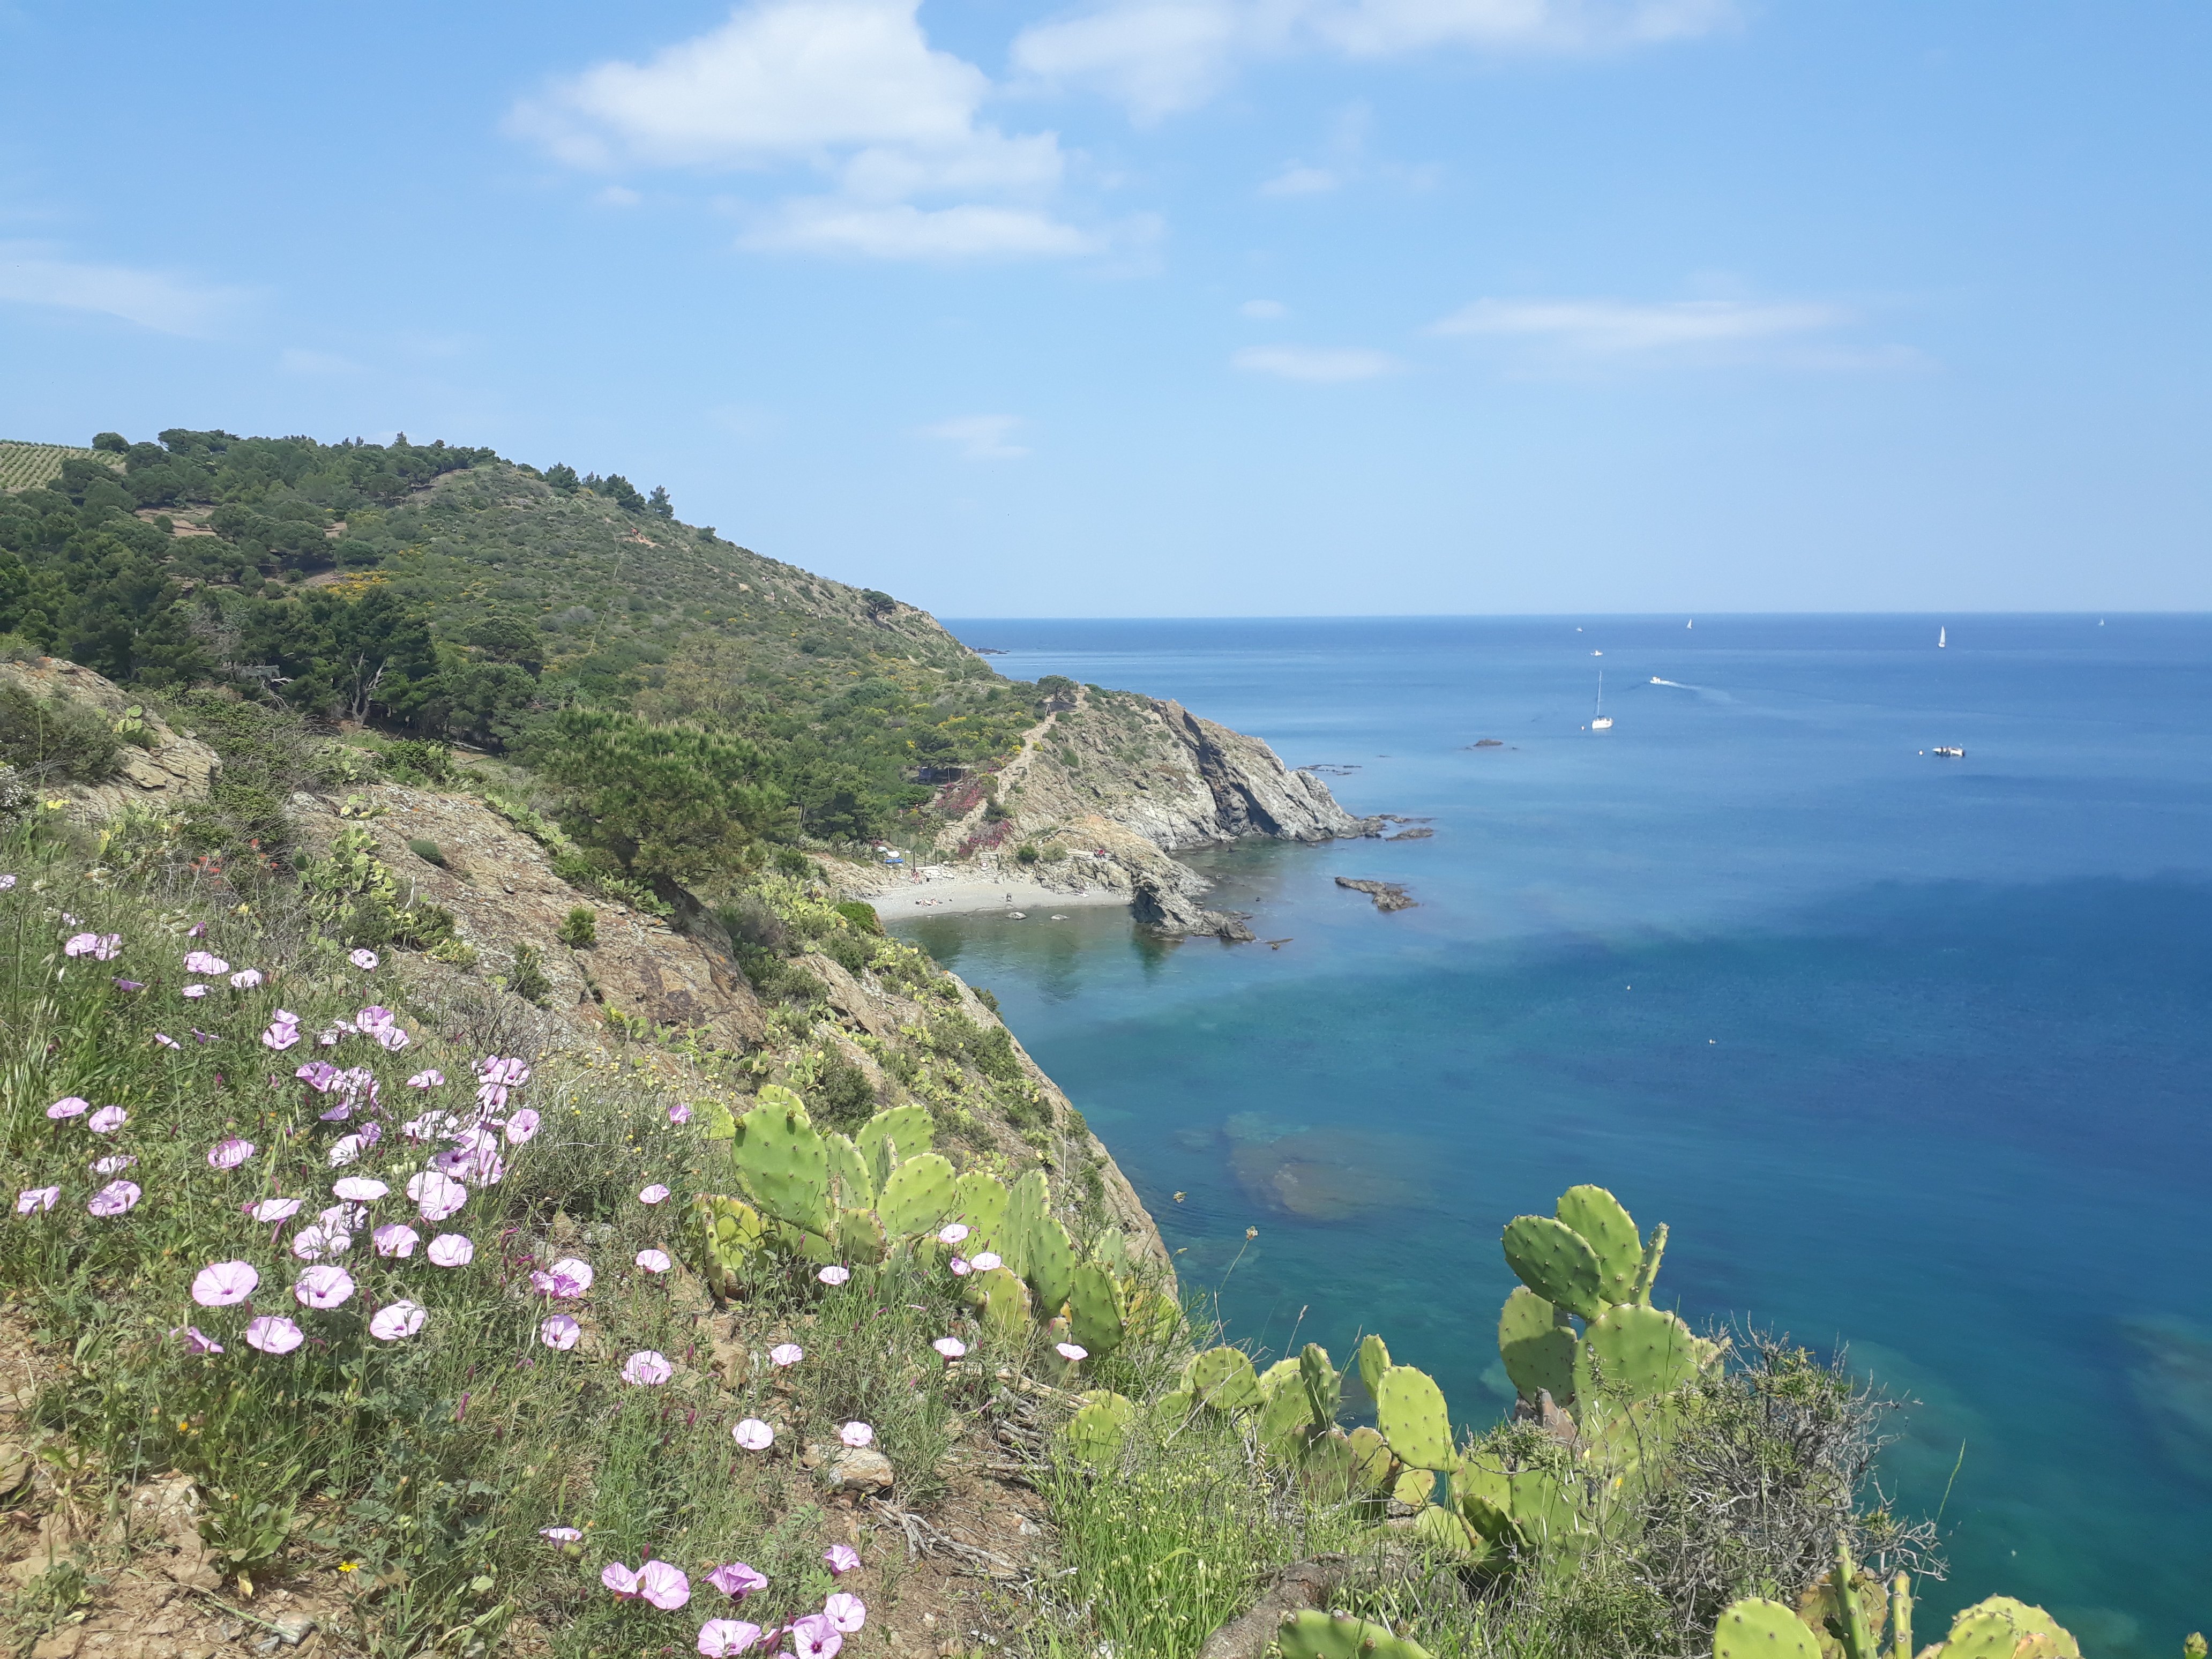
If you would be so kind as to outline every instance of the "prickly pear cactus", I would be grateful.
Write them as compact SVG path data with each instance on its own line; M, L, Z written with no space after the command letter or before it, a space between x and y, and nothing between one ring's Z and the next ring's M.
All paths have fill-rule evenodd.
M1383 1373L1376 1393L1377 1427L1401 1462L1414 1468L1447 1471L1457 1462L1446 1403L1439 1388L1425 1373L1407 1365L1395 1365Z
M1030 1222L1026 1231L1026 1262L1022 1273L1035 1296L1041 1319L1054 1318L1066 1304L1072 1291L1077 1261L1073 1243L1062 1223L1047 1213Z
M1298 1361L1300 1379L1313 1426L1318 1431L1325 1431L1334 1426L1340 1403L1342 1379L1333 1365L1328 1352L1318 1344L1309 1344L1302 1350Z
M1600 1270L1599 1296L1607 1304L1626 1303L1633 1299L1643 1260L1643 1240L1632 1218L1609 1190L1593 1185L1577 1185L1561 1196L1555 1207L1556 1218L1582 1237L1596 1257Z
M1801 1595L1797 1614L1812 1632L1823 1659L1852 1659L1845 1638L1845 1621L1835 1593L1835 1575L1832 1570ZM1863 1570L1853 1574L1853 1592L1863 1625L1870 1642L1878 1642L1887 1612L1887 1588L1871 1574Z
M1942 1659L2081 1659L2076 1641L2044 1609L2004 1596L1995 1596L1960 1612L1942 1648Z
M935 1124L926 1109L918 1105L904 1105L878 1112L862 1125L854 1138L876 1184L880 1188L891 1170L933 1147Z
M1715 1632L1715 1659L1820 1659L1820 1650L1809 1629L1790 1608L1779 1603L1757 1597L1735 1601L1720 1617Z
M1285 1358L1258 1376L1262 1402L1255 1431L1261 1443L1279 1457L1291 1455L1298 1449L1310 1421L1297 1360Z
M846 1135L833 1132L822 1137L828 1161L832 1207L837 1211L872 1209L876 1202L876 1183L857 1145Z
M1433 1548L1440 1549L1464 1564L1475 1564L1490 1555L1492 1545L1453 1510L1431 1503L1414 1518L1413 1535Z
M739 1119L732 1147L732 1161L752 1198L769 1216L817 1235L827 1235L830 1224L829 1152L797 1096L779 1085L762 1088L757 1104Z
M1513 1524L1511 1488L1507 1476L1501 1467L1481 1457L1469 1457L1452 1476L1452 1498L1468 1524L1493 1544L1506 1549L1516 1548L1524 1541Z
M984 1170L972 1170L959 1176L956 1182L951 1218L969 1226L974 1236L962 1247L965 1254L973 1254L980 1247L975 1240L993 1241L1001 1237L1010 1200L1008 1188Z
M1378 1334L1369 1334L1362 1340L1358 1352L1358 1365L1363 1384L1370 1400L1376 1398L1382 1375L1392 1366L1389 1352L1382 1338Z
M1310 1609L1285 1617L1277 1637L1284 1659L1430 1659L1425 1650L1407 1639L1393 1636L1387 1628L1346 1617Z
M1692 1334L1679 1317L1669 1312L1639 1305L1614 1306L1589 1325L1574 1359L1574 1392L1584 1402L1605 1396L1633 1401L1653 1399L1682 1386L1696 1376L1699 1362Z
M1002 1267L971 1276L971 1295L980 1300L981 1322L1003 1334L1018 1335L1025 1332L1031 1320L1031 1303L1027 1286L1008 1269Z
M1223 1345L1195 1355L1186 1369L1186 1381L1197 1401L1218 1410L1233 1411L1249 1409L1261 1403L1258 1380L1249 1357L1240 1350Z
M1106 1269L1087 1261L1074 1268L1067 1302L1072 1339L1095 1357L1103 1357L1121 1346L1126 1331L1120 1310L1118 1288Z
M873 1210L842 1210L836 1214L834 1243L837 1255L844 1263L872 1266L881 1263L887 1255L889 1243L883 1224Z
M717 1300L726 1300L738 1290L739 1273L753 1255L763 1248L765 1223L753 1207L738 1200L719 1195L699 1194L690 1201L689 1215L702 1278Z
M1504 1367L1520 1397L1533 1403L1540 1391L1549 1391L1555 1404L1566 1410L1573 1406L1577 1336L1565 1313L1524 1285L1516 1287L1504 1304L1498 1323L1498 1344Z
M877 1206L885 1232L893 1238L910 1237L936 1231L956 1205L957 1178L951 1162L938 1153L924 1152L896 1164L883 1184Z
M999 1251L1006 1267L1026 1279L1029 1273L1030 1251L1035 1249L1043 1222L1050 1217L1049 1181L1042 1169L1031 1169L1017 1180L1011 1188L1004 1221L998 1232Z
M1363 1425L1344 1437L1353 1476L1366 1490L1379 1492L1386 1486L1395 1462L1386 1441L1376 1429Z
M1596 1255L1580 1234L1553 1218L1522 1215L1508 1224L1503 1233L1503 1247L1509 1265L1523 1283L1540 1297L1588 1321L1596 1319L1606 1306L1600 1293L1604 1277Z
M1074 1413L1063 1431L1069 1453L1079 1462L1099 1469L1115 1464L1137 1411L1134 1402L1110 1391L1097 1390L1083 1395L1085 1405Z

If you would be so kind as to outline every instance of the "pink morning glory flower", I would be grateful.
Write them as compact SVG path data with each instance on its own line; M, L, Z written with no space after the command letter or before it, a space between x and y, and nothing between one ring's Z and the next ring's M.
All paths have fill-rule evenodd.
M856 1595L842 1591L832 1593L825 1601L821 1614L829 1620L835 1629L842 1633L849 1634L859 1631L865 1626L866 1613L864 1602Z
M294 1236L289 1249L295 1257L305 1261L316 1261L325 1255L335 1255L343 1254L350 1248L350 1236L342 1229L311 1224L301 1229Z
M64 955L72 958L97 954L100 942L98 935L89 933L80 933L69 939L64 945Z
M555 1526L540 1529L540 1535L557 1543L580 1542L584 1535L580 1529L566 1526Z
M196 1274L191 1288L192 1299L199 1305L210 1308L234 1305L248 1298L259 1282L259 1273L251 1264L239 1260L209 1264Z
M696 1651L709 1659L727 1659L747 1653L757 1645L763 1635L761 1627L748 1621L719 1619L703 1623L698 1635Z
M662 1184L655 1183L644 1188L638 1194L640 1201L649 1206L657 1205L665 1200L670 1195L670 1188Z
M136 1165L139 1160L135 1157L123 1154L114 1154L95 1160L90 1167L94 1173L104 1175L115 1175Z
M228 963L203 950L196 950L185 956L182 964L185 971L194 975L221 975L231 971Z
M934 1340L932 1346L938 1352L949 1361L963 1358L967 1351L966 1345L958 1339L948 1336Z
M526 1143L537 1133L540 1126L540 1115L536 1110L526 1108L515 1112L507 1123L504 1133L507 1139L514 1146Z
M446 1080L441 1072L434 1068L428 1068L413 1075L407 1080L410 1086L420 1089L425 1089L443 1085Z
M264 1030L260 1039L264 1045L274 1050L282 1051L295 1046L300 1040L300 1034L296 1023L290 1024L273 1023Z
M304 1334L291 1319L263 1315L249 1323L244 1338L249 1345L262 1352L274 1355L283 1355L300 1346L304 1340Z
M112 979L112 982L118 989L128 992L135 992L145 988L145 982L133 981L119 976L116 976Z
M340 1305L352 1295L356 1287L354 1279L342 1268L326 1263L306 1268L294 1285L295 1298L304 1306L318 1310L326 1310Z
M117 1180L102 1188L88 1204L88 1212L94 1216L105 1218L125 1214L138 1203L143 1192L138 1185L126 1180Z
M296 1199L270 1198L260 1201L254 1206L251 1213L256 1222L266 1224L284 1221L297 1213L301 1206L301 1200Z
M61 1190L58 1185L22 1189L18 1194L15 1206L17 1214L27 1214L51 1210L58 1201Z
M668 1109L669 1121L673 1124L681 1125L688 1122L691 1116L691 1108L688 1103L679 1101L671 1105Z
M842 1265L830 1265L820 1269L817 1275L821 1283L832 1286L837 1286L845 1284L850 1278L849 1270Z
M677 1567L659 1560L647 1560L640 1568L636 1580L639 1595L654 1606L665 1611L673 1611L688 1604L691 1593L688 1577Z
M211 988L205 983L190 983L182 987L181 994L188 1000L198 1000L206 997L210 993Z
M103 1134L111 1133L123 1127L129 1120L129 1115L121 1106L110 1105L100 1108L90 1115L87 1122L88 1128L95 1133Z
M46 1115L50 1119L59 1121L80 1115L89 1110L89 1103L80 1097L71 1096L60 1098L47 1109Z
M787 1632L795 1659L833 1659L842 1650L843 1638L823 1614L814 1613L793 1621Z
M334 1183L332 1189L334 1195L353 1203L368 1203L385 1197L391 1190L385 1182L370 1177L350 1176L343 1178Z
M602 1584L621 1599L638 1599L637 1574L620 1562L613 1562L603 1568L601 1577Z
M956 1246L961 1243L969 1237L970 1229L963 1224L951 1223L941 1229L937 1236L939 1241L949 1246Z
M531 1069L520 1056L502 1057L495 1055L487 1057L477 1068L479 1081L485 1084L519 1086L526 1082L531 1075Z
M556 1314L545 1318L539 1328L539 1339L542 1344L558 1352L566 1352L574 1347L580 1337L581 1328L578 1322L569 1316Z
M620 1375L625 1382L640 1386L658 1386L669 1381L673 1376L672 1367L665 1357L657 1352L649 1350L633 1352L624 1364Z
M987 1272L995 1270L1002 1265L1001 1259L995 1252L981 1252L972 1259L972 1266L977 1272Z
M196 1327L189 1325L169 1333L173 1336L181 1335L189 1352L195 1354L218 1354L225 1352L223 1346L208 1336Z
M732 1431L733 1437L740 1448L750 1451L766 1450L774 1442L774 1431L769 1424L757 1419L745 1419L738 1423Z
M553 1263L550 1270L532 1272L532 1286L538 1293L564 1298L576 1298L586 1295L593 1282L594 1271L588 1264L574 1258L566 1258Z
M257 988L264 982L264 976L260 970L248 967L229 975L229 982L234 988L243 990Z
M1088 1351L1076 1344L1063 1342L1055 1345L1055 1350L1062 1358L1072 1364L1081 1361L1088 1358Z
M411 1255L420 1241L420 1236L413 1227L395 1222L377 1227L372 1234L373 1245L378 1256L404 1258Z
M367 971L374 969L379 964L380 959L375 952L364 949L357 949L349 953L349 961L358 969Z
M381 1340L389 1342L413 1336L422 1328L427 1319L426 1310L410 1301L400 1298L381 1309L369 1321L369 1329L372 1335Z
M708 1581L719 1589L735 1599L740 1600L767 1587L769 1579L744 1562L732 1562L718 1566L707 1575Z
M672 1264L670 1257L664 1252L656 1249L647 1249L638 1253L635 1259L636 1265L655 1273L664 1273L669 1270Z
M343 1202L325 1208L320 1212L318 1219L325 1229L350 1232L367 1222L366 1206Z
M374 1034L375 1040L387 1052L397 1053L410 1046L411 1039L404 1030L395 1024L380 1029Z
M798 1344L787 1343L779 1345L771 1349L769 1357L773 1364L779 1367L787 1367L799 1362L804 1357L804 1350Z
M95 960L103 962L114 959L120 953L121 939L119 933L100 935L91 953Z
M841 1577L846 1573L858 1569L861 1565L861 1559L857 1552L848 1546L842 1544L833 1544L823 1554L823 1559L833 1576Z
M257 1150L254 1143L235 1137L224 1139L209 1152L206 1159L210 1167L221 1170L235 1169L253 1157Z
M850 1448L857 1449L867 1447L874 1439L874 1431L870 1425L857 1420L846 1423L840 1431L839 1437L843 1444Z
M332 1144L328 1153L328 1165L334 1168L342 1167L358 1161L368 1143L362 1133L346 1135Z
M443 1220L459 1211L466 1202L469 1191L464 1183L436 1170L425 1170L410 1177L405 1188L408 1198L417 1202L422 1219L433 1222Z
M964 1277L969 1275L974 1270L972 1264L963 1258L955 1256L950 1259L948 1265L952 1273L957 1277Z
M425 1255L430 1262L441 1267L453 1268L467 1265L473 1259L474 1249L472 1241L465 1236L448 1233L437 1236L429 1245Z
M319 1092L327 1092L341 1074L338 1069L328 1061L319 1059L311 1059L296 1068L294 1075Z
M153 1034L153 1040L158 1044L172 1049L181 1050L181 1044L163 1032L157 1031Z

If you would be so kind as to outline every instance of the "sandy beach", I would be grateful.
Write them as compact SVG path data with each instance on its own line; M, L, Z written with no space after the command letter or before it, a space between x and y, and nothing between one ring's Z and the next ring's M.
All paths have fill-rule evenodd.
M1130 897L1126 891L1097 886L1081 893L1057 890L1021 876L951 867L934 875L888 876L880 890L868 898L885 922L926 915L969 912L1021 912L1028 920L1045 920L1078 907L1127 906Z

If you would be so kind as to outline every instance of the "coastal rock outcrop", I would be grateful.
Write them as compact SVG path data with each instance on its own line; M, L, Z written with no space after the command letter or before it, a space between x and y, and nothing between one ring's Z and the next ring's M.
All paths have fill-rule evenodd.
M47 797L70 800L70 817L86 824L103 822L127 805L147 805L167 810L205 798L220 764L215 750L186 731L175 730L156 713L142 714L144 744L125 744L118 757L117 775L102 782L49 784L33 777L31 781ZM128 709L143 703L91 669L53 657L0 662L0 682L43 702L54 698L90 711L109 723L122 719Z
M1417 902L1410 898L1404 884L1378 880L1339 877L1334 878L1336 886L1370 895L1377 911L1391 912L1416 907Z

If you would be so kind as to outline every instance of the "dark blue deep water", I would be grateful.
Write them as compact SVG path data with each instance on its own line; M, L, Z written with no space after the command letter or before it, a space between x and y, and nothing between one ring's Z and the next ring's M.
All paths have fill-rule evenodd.
M1502 1224L1581 1180L1609 1185L1643 1223L1672 1224L1662 1288L1692 1321L1744 1320L1832 1348L1917 1405L1885 1462L1886 1482L1907 1510L1942 1514L1954 1571L1925 1620L1998 1590L2051 1606L2096 1656L2169 1655L2212 1613L2212 618L2188 617L1708 618L953 623L1014 678L1052 672L1164 696L1270 741L1289 763L1354 768L1328 780L1349 808L1421 819L1428 840L1238 847L1201 855L1221 906L1250 911L1265 945L1147 944L1119 911L933 919L902 929L999 997L1012 1026L1101 1133L1157 1215L1193 1289L1217 1289L1232 1333L1273 1348L1316 1339L1342 1357L1364 1329L1437 1376L1466 1421L1491 1418L1510 1397L1495 1352ZM1404 881L1419 908L1382 915L1335 875ZM1613 730L1585 730L1600 666Z

